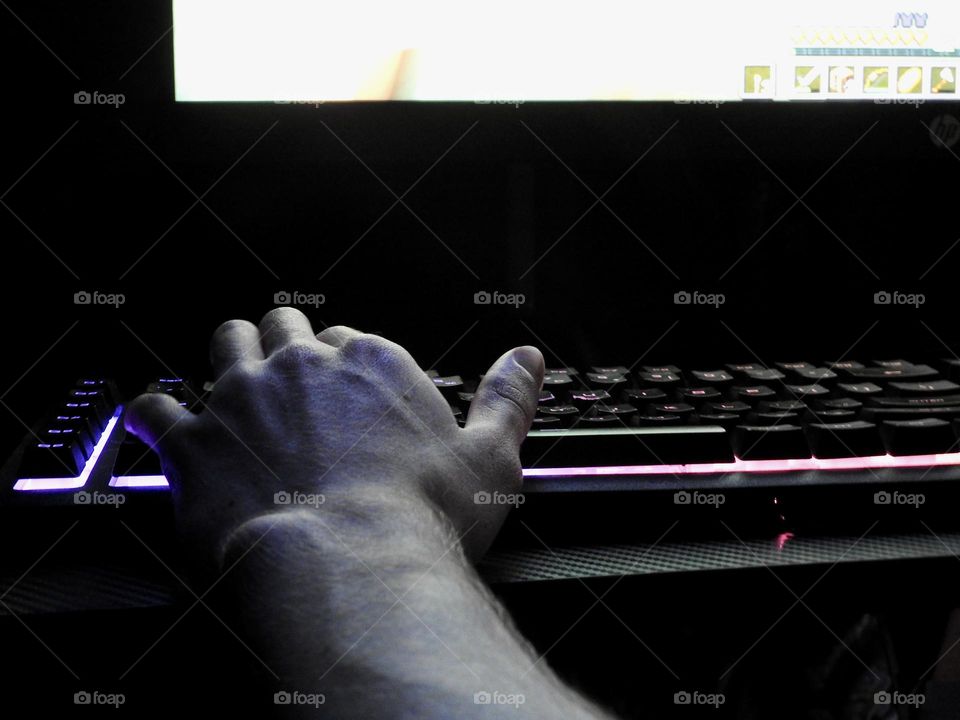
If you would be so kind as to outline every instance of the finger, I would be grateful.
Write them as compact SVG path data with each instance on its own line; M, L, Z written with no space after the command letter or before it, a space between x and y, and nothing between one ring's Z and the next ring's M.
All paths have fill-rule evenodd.
M350 338L356 338L363 334L358 330L345 326L331 326L318 333L316 337L319 341L338 348L342 346L345 341Z
M149 446L160 450L169 446L170 434L174 426L188 426L195 421L195 416L182 406L172 396L162 393L147 393L137 397L126 408L124 415L125 428Z
M269 312L264 316L259 325L260 339L263 350L266 355L270 355L282 347L296 343L316 344L316 339L314 331L307 317L301 311L288 307L279 307Z
M544 359L539 350L530 346L522 346L506 353L498 359L486 374L477 389L470 406L466 425L467 429L479 425L492 425L516 441L517 448L525 437L535 414L544 373Z
M260 341L260 332L256 325L244 320L230 320L219 326L212 336L210 346L210 359L214 372L215 380L219 378L235 365L264 359L264 353Z

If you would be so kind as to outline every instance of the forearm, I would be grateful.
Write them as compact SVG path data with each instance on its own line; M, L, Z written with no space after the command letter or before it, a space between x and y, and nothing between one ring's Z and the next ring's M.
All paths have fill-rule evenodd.
M333 717L489 717L500 713L533 717L605 717L602 713L560 682L518 634L461 552L459 540L438 512L422 499L355 495L350 498L329 498L320 509L264 516L249 522L232 537L226 563L238 592L240 619L264 661L291 691L324 694L324 709Z

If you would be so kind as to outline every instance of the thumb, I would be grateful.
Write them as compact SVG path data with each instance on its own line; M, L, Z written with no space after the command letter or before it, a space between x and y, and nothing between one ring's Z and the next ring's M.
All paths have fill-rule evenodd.
M124 414L124 423L127 431L131 432L147 445L155 449L163 445L163 441L175 425L192 421L195 416L182 406L172 397L163 393L147 393L136 397L127 407Z
M500 357L487 372L478 387L470 406L466 425L467 429L479 425L489 425L514 438L518 448L525 437L535 414L544 374L544 359L539 350L531 346L522 346L509 351Z

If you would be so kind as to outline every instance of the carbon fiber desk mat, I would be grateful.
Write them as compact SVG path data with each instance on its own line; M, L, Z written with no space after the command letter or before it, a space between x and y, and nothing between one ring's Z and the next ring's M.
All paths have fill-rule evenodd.
M960 563L960 533L933 533L925 534L881 535L817 537L781 536L775 539L753 540L721 540L586 547L546 547L490 553L481 563L480 572L490 583L510 583L628 575L642 575L771 567L921 559L956 556Z

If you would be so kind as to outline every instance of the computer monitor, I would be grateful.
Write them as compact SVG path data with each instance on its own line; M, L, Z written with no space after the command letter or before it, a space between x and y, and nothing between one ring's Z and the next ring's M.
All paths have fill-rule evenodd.
M174 47L177 100L296 102L382 100L501 102L606 100L691 102L857 100L896 103L955 99L960 58L960 4L952 0L928 0L921 5L871 0L814 0L790 4L742 0L714 3L686 1L655 3L596 0L590 4L495 0L479 5L424 0L396 3L361 0L345 3L280 0L257 2L174 0Z

